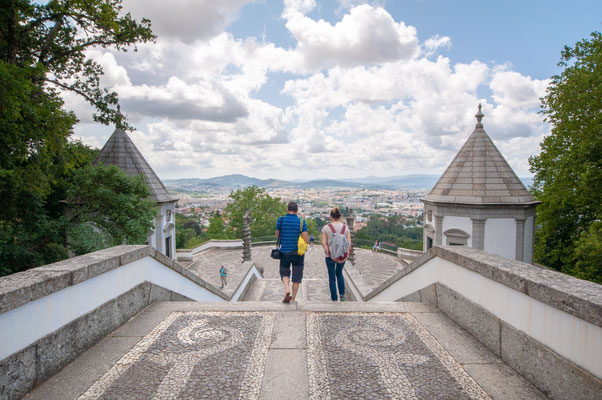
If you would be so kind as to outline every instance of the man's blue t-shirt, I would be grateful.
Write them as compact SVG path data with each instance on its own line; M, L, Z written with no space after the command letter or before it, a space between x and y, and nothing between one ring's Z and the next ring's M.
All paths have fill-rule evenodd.
M285 216L279 217L275 229L280 231L281 243L280 251L285 253L296 252L297 250L297 244L300 233L300 231L307 232L307 226L305 220L303 220L303 225L302 230L300 229L301 225L301 219L295 214L286 214Z

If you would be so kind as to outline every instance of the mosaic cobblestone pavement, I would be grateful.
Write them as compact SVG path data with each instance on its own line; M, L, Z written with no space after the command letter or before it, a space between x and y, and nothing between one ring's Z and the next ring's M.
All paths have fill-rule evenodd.
M261 390L266 356L271 339L275 313L199 312L174 312L142 340L81 396L80 399L235 399L257 399Z
M484 391L419 323L410 314L349 314L332 313L328 314L312 314L307 318L308 367L310 399L346 399L350 398L391 399L490 399Z
M117 362L78 399L260 399L267 356L273 337L276 312L180 311L173 312ZM483 390L410 313L310 313L305 317L307 366L309 399L490 399Z

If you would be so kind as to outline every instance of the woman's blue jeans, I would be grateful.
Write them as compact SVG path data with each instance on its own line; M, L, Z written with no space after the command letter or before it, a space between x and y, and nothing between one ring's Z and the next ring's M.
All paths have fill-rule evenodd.
M329 257L326 257L325 260L328 272L329 279L329 283L331 298L334 302L338 300L337 291L337 284L338 286L339 294L344 297L345 293L345 286L343 274L343 270L345 262L341 263L337 263Z

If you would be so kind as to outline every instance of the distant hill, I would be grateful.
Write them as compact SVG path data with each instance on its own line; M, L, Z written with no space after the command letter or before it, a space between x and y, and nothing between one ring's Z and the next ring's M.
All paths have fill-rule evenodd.
M170 190L183 191L202 191L211 188L242 188L254 185L259 187L270 188L298 187L303 188L355 188L396 190L403 189L430 189L435 185L440 176L428 174L415 174L387 177L379 177L371 176L363 178L357 178L342 180L321 179L308 181L289 181L274 179L258 179L239 174L228 175L206 179L191 178L162 180ZM533 178L520 178L524 185L528 188L532 184Z

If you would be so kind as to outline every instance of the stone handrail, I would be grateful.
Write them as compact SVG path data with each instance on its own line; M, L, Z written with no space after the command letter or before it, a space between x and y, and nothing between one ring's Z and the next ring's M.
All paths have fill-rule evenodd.
M592 399L602 393L602 286L553 271L467 247L440 247L436 245L363 298L367 301L426 301L437 307L550 397L557 399Z
M176 259L183 261L192 261L193 256L201 252L208 250L220 250L241 249L243 248L243 244L242 240L238 239L230 240L222 240L212 239L192 249L176 249Z
M153 302L158 301L236 301L244 295L253 279L261 278L261 274L252 262L244 263L242 267L246 269L246 275L230 297L177 263L149 246L123 246L114 247L0 278L0 331L2 335L0 348L0 397L9 399L21 397L35 386L43 382L84 351Z
M408 275L434 257L439 257L527 295L528 296L602 327L602 286L591 282L579 279L554 271L537 267L529 264L499 256L472 248L449 246L443 247L435 246L428 252L423 254L408 266L387 280L367 296L365 300L373 299L393 283Z

